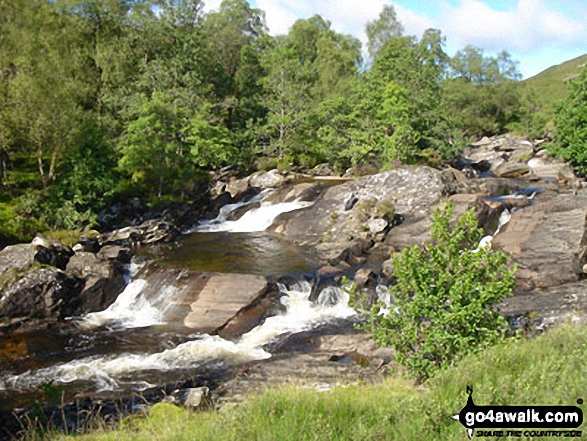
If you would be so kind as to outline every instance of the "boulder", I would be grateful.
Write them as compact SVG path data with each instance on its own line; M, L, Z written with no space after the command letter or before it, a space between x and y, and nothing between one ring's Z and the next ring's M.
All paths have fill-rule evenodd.
M259 174L253 175L250 179L250 185L254 187L265 188L274 188L279 187L284 184L286 180L282 173L277 170L278 169L274 169L267 172Z
M507 298L501 303L499 307L502 313L511 316L529 315L534 316L538 316L547 320L561 323L567 323L574 317L581 317L585 318L587 315L587 281L583 280L550 287L540 291L536 291L529 293L520 293L512 297Z
M493 246L512 254L519 267L516 275L517 281L517 291L543 290L555 286L578 281L582 271L582 267L587 261L587 255L584 251L585 224L587 216L587 190L581 190L575 195L571 193L558 195L554 194L546 194L538 196L534 205L515 211L509 222L494 239Z
M530 173L530 168L527 164L523 163L504 162L496 166L492 171L496 177L507 178L515 178L519 177L524 176Z
M85 284L83 289L79 295L79 306L76 315L80 315L104 310L110 306L124 289L126 285L124 274L124 264L118 259L118 255L110 260L103 252L99 257L92 253L84 252L78 252L70 260L67 266L68 273L81 278L85 278Z
M431 208L440 200L446 189L440 171L427 167L407 167L369 176L329 188L312 206L305 209L283 214L274 223L273 230L298 243L314 247L319 257L325 260L339 260L345 256L357 255L354 251L357 246L372 246L374 242L369 221L373 219L386 220L391 227L396 214L406 219L424 218ZM399 227L395 226L392 232Z
M206 333L211 333L226 325L238 312L252 304L256 299L266 292L267 282L264 277L254 275L232 274L213 274L199 287L199 292L191 294L197 298L190 304L191 310L184 319L184 326Z
M176 239L181 233L180 229L173 223L160 219L153 219L145 222L140 225L133 227L126 227L102 234L98 239L100 246L120 246L128 248L133 248L140 244L151 244L161 242L170 242Z
M360 268L355 274L353 279L359 288L363 288L369 284L374 284L377 279L377 274L372 270L368 268Z
M240 178L242 179L237 179L236 177L232 177L229 181L224 190L230 193L233 198L237 198L241 195L249 190L250 186L250 177Z
M212 408L213 404L209 388L205 386L201 387L195 388L190 388L181 390L177 393L180 402L187 408L191 410L204 410Z
M371 233L379 233L383 231L387 228L389 222L384 219L378 218L375 219L370 219L367 224Z
M70 315L77 310L79 295L83 288L85 283L84 279L73 276L54 268L45 268L31 267L24 275L17 277L3 287L0 299L0 318L63 318Z
M2 281L8 278L11 278L20 273L24 273L27 269L31 267L34 261L35 251L34 247L29 244L18 244L16 245L8 246L1 250L0 251L0 286L2 285Z
M317 165L308 172L309 175L314 176L338 176L338 174L334 172L330 165L327 163L323 163Z
M152 244L162 242L168 243L174 241L181 233L180 229L173 223L159 220L149 221L139 226L143 231L143 236L142 243L147 244Z
M47 247L40 245L35 246L36 252L34 257L34 261L43 265L53 266L64 271L70 258L70 257L75 254L71 248L57 244Z
M563 180L567 177L574 177L572 169L568 164L554 158L551 158L544 156L534 158L528 161L528 165L534 175L542 179L558 181Z
M143 230L139 227L131 227L129 226L109 232L102 234L98 239L100 247L101 246L113 245L129 247L133 246L138 243L143 239Z
M103 247L102 247L100 251L96 254L97 260L104 261L115 261L124 264L130 263L132 255L129 249L121 246L113 245L108 245Z
M383 275L389 279L393 277L394 274L393 259L391 258L382 263L382 268L381 270Z

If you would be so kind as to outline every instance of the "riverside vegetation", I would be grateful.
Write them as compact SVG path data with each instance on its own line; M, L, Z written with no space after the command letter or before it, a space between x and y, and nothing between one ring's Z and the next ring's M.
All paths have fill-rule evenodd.
M420 246L407 247L392 260L396 283L390 287L391 295L378 300L366 314L368 320L361 327L371 333L378 345L395 347L397 360L420 379L427 379L440 367L445 367L462 355L484 349L504 338L508 327L507 320L495 310L495 305L511 294L515 285L514 268L508 269L508 256L500 251L491 251L490 247L478 245L484 233L478 226L473 208L462 215L451 225L455 205L447 205L433 213L431 232L433 243Z
M444 37L439 29L428 29L421 37L407 36L391 5L384 8L379 18L368 24L368 60L362 60L361 44L356 38L334 32L329 21L317 15L294 23L287 35L269 36L262 10L253 8L244 0L223 0L218 11L204 13L201 0L164 1L72 0L43 1L19 0L0 4L1 25L3 30L0 61L0 177L3 186L0 201L0 243L5 245L31 239L36 232L54 229L80 230L97 224L100 211L116 202L137 196L152 204L167 200L193 200L196 183L207 180L209 170L231 165L247 170L262 168L308 168L327 161L336 171L362 165L374 169L389 167L398 162L435 164L454 158L469 139L511 131L540 137L551 112L520 79L517 64L506 51L488 57L481 48L467 46L451 58L444 51ZM560 146L566 150L569 141L563 131ZM580 104L581 97L565 106L572 109Z

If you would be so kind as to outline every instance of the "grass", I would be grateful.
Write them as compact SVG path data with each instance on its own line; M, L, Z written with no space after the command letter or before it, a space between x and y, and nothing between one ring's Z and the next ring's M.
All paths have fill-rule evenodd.
M192 412L164 403L154 405L146 416L125 419L117 431L101 431L79 437L61 435L56 437L61 441L126 440L412 440L466 440L464 428L449 417L462 409L466 401L465 385L474 385L476 404L481 405L575 405L578 398L587 398L586 379L587 328L563 328L530 340L512 340L494 347L482 354L467 357L451 368L443 371L419 388L405 378L391 378L380 384L341 388L326 392L318 392L294 387L272 390L253 397L246 404L221 412Z
M564 99L567 93L567 85L569 81L579 75L580 69L586 65L587 61L587 54L551 67L532 77L524 80L525 84L534 89L538 98L540 103L547 109L552 111L560 101Z

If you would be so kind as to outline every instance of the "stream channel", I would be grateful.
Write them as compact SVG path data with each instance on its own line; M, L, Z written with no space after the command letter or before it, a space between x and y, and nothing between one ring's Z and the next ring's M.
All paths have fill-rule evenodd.
M108 309L81 317L72 317L62 324L51 328L12 335L2 344L16 356L0 363L0 411L9 411L20 406L30 406L49 387L59 389L63 403L85 397L108 399L146 393L163 385L178 384L188 376L203 378L243 363L271 358L267 345L293 334L311 329L333 320L352 320L356 312L348 306L348 295L335 286L324 288L315 301L310 301L312 276L319 265L309 252L265 231L279 214L308 207L312 202L267 203L265 192L249 201L223 207L216 219L200 222L183 236L179 244L169 247L153 261L139 255L128 268L128 286ZM267 277L270 281L285 275L291 284L271 283L279 299L273 313L250 331L230 339L198 332L184 326L185 304L176 300L183 295L182 273L189 270L200 272L252 274ZM244 213L235 218L237 211Z

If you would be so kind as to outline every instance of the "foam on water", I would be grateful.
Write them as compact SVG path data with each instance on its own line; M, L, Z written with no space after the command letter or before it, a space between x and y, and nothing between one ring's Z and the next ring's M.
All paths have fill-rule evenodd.
M349 294L337 287L328 287L323 290L314 304L308 300L312 290L312 285L306 281L296 283L290 291L284 285L279 284L280 291L286 295L281 298L281 302L286 308L285 314L267 318L265 322L241 337L241 342L251 346L261 346L270 342L283 335L304 331L316 327L333 319L343 319L353 317L357 313L348 305L349 299Z
M109 323L113 323L122 328L133 328L151 326L164 323L164 318L166 310L164 304L171 305L163 300L172 296L178 289L173 286L168 286L161 290L160 295L160 301L153 302L146 298L143 292L148 283L145 279L138 279L130 282L116 300L110 307L103 311L88 314L79 322L79 326L86 330L104 325Z
M193 369L205 362L216 360L232 364L237 364L270 358L270 354L263 349L264 345L273 341L282 336L308 330L335 319L345 319L353 316L357 313L348 306L349 294L336 287L328 287L323 290L315 303L310 302L309 297L313 286L307 282L299 282L289 289L283 285L278 286L285 295L280 300L287 310L282 314L266 319L264 323L255 328L235 342L225 340L218 336L202 335L199 339L180 344L175 348L152 354L125 354L88 357L34 371L30 371L17 375L10 375L0 379L0 389L34 389L48 379L54 380L56 384L66 384L75 381L93 381L99 390L116 390L122 385L129 385L139 390L152 386L143 380L128 378L137 373L155 370L162 372L183 369ZM95 320L114 317L129 320L131 315L144 315L128 313L137 304L130 296L147 282L138 280L130 285L126 294L127 300L122 301L107 314L108 310L92 315ZM124 312L123 307L131 308Z
M270 189L266 189L249 200L231 204L226 204L220 208L218 216L213 219L200 221L198 226L194 227L187 231L187 234L204 231L217 231L212 229L226 222L229 216L236 210L242 207L262 201L274 191Z
M236 233L259 232L265 231L275 220L280 214L311 206L314 202L309 202L297 200L290 202L285 202L273 204L268 202L263 202L260 207L252 209L244 214L240 219L232 221L225 220L218 222L213 222L201 225L194 230L197 232L232 232Z
M144 381L121 380L121 378L137 372L155 370L162 372L179 369L191 369L204 362L214 360L223 360L231 364L236 364L269 358L270 354L266 352L261 348L254 348L244 345L239 345L216 336L204 335L201 339L183 343L172 349L152 354L126 354L113 356L89 357L43 369L14 376L9 376L0 381L0 388L21 389L34 389L48 379L52 379L57 383L64 384L80 380L93 381L99 390L113 390L119 388L121 384L131 384L137 389L143 389L150 386Z

